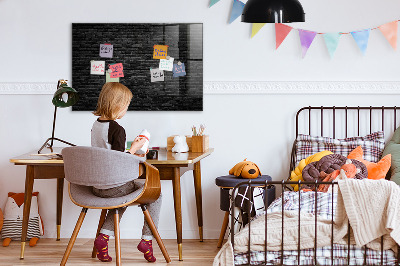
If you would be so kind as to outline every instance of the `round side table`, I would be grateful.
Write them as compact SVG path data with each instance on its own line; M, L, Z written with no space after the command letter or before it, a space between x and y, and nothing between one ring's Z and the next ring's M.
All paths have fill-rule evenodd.
M216 185L220 187L220 209L225 212L224 220L223 221L219 239L217 246L219 248L221 247L223 242L226 231L228 225L230 212L230 190L234 188L237 184L251 180L252 181L261 181L265 182L266 180L273 181L271 177L267 175L262 175L254 179L247 179L239 177L232 175L225 176L216 177L215 181ZM275 197L275 187L271 186L268 190L268 197L267 206L274 201Z

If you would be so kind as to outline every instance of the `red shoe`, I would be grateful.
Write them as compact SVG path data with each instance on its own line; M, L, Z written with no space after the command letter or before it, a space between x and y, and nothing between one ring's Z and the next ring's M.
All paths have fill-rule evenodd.
M156 259L153 254L152 241L153 240L148 240L142 239L140 243L138 244L137 249L143 253L144 253L144 258L149 262L155 262L156 260Z
M108 255L108 246L109 236L104 234L100 233L98 237L95 239L94 244L95 247L97 251L97 257L100 261L105 262L111 262L113 258Z

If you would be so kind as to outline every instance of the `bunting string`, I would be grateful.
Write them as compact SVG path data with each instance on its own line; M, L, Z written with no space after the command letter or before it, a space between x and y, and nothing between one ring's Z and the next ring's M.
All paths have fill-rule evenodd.
M338 46L341 35L346 35L351 34L358 47L363 55L365 55L368 45L371 30L380 30L395 51L397 48L397 39L398 23L400 20L396 20L376 27L347 32L319 32L297 28L294 28L288 25L277 23L275 24L276 44L276 49L278 49L288 35L293 30L297 30L299 34L302 56L304 58L307 52L317 35L322 35L331 58L332 58ZM232 7L229 19L229 24L231 24L241 15L245 5L241 0L232 0ZM263 28L266 23L252 23L252 28L251 39ZM221 0L210 0L209 7L213 6Z
M352 34L352 32L357 32L357 29L356 31L346 32L338 32L339 34L344 35L348 34ZM378 30L380 26L372 28L370 28L371 32L373 30ZM317 32L317 34L326 34L329 32ZM297 30L299 30L299 28L296 28L292 27L292 29ZM394 21L391 22L396 22L400 21L400 20L396 20ZM307 30L310 31L312 30ZM363 30L358 30L361 31ZM385 25L384 23L383 25Z

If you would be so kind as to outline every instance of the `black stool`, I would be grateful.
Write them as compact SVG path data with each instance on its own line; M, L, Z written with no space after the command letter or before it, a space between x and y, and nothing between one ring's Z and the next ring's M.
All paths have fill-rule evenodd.
M271 177L267 175L262 175L254 179L247 179L239 177L232 175L225 176L216 177L215 181L216 185L220 187L220 209L225 212L225 216L223 221L220 235L217 247L220 248L224 239L229 220L230 210L230 199L229 197L230 189L233 189L237 184L251 180L252 181L261 181L265 182L266 180L273 181ZM275 187L271 185L268 189L268 193L267 206L275 200ZM254 187L258 187L255 184Z

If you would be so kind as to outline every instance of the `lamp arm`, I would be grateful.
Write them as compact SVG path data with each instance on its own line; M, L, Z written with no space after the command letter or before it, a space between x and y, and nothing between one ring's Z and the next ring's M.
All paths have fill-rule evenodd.
M53 147L53 143L55 131L56 118L57 110L57 106L55 106L54 112L53 123L52 132L51 141L50 148L52 148Z

